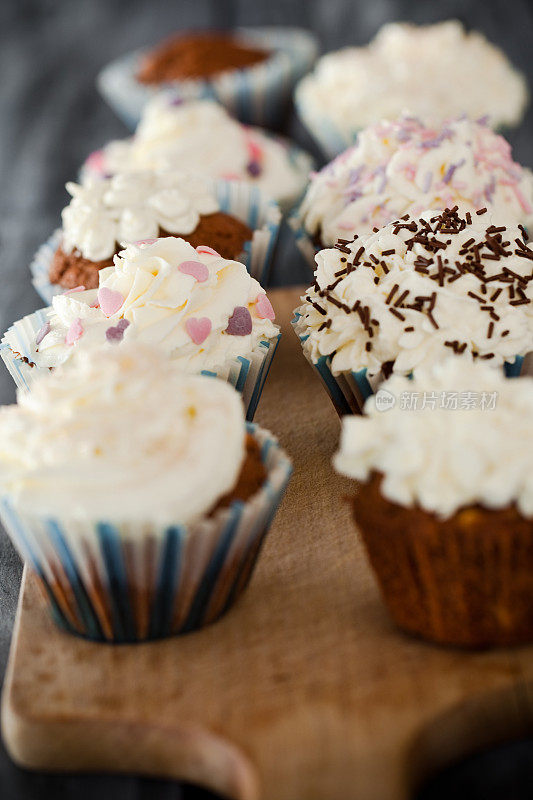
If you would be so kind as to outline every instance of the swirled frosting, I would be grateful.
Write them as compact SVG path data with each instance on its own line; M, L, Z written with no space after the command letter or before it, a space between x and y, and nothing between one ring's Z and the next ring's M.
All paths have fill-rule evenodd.
M305 158L296 160L282 143L256 128L244 126L229 116L223 107L213 101L201 100L177 104L167 95L160 93L148 102L133 139L110 142L103 150L103 163L105 172L112 173L143 169L185 169L215 178L251 182L266 194L280 201L293 199L303 190L311 163Z
M188 235L196 229L201 216L216 212L219 206L212 188L204 177L175 170L166 172L147 171L132 173L119 173L109 178L81 185L70 182L66 186L73 199L62 212L63 228L62 249L66 252L79 251L83 257L93 261L101 261L112 257L116 251L118 243L122 243L157 237L161 228L170 233Z
M250 276L243 264L222 258L209 248L194 248L182 239L167 237L129 245L114 258L114 267L101 269L99 290L71 291L54 297L47 324L37 337L35 349L30 358L38 367L54 367L69 359L77 348L106 342L119 343L136 340L159 347L185 371L198 372L219 367L238 357L250 355L260 342L278 335L278 327L272 323L273 311L260 284Z
M452 20L428 26L418 26L407 23L394 23L383 26L371 43L364 47L350 47L325 55L319 60L313 73L303 79L298 90L301 100L317 115L325 115L348 140L360 129L383 118L395 118L405 109L428 121L438 121L467 112L473 119L488 114L494 127L519 124L528 100L527 86L524 77L514 69L502 52L478 32L465 32L459 21Z
M464 360L480 359L495 367L533 350L533 254L523 228L505 227L487 212L466 213L464 218L452 209L441 212L428 211L420 218L412 219L407 216L386 226L378 231L320 252L316 258L315 284L308 290L298 311L301 316L296 327L299 334L308 338L303 342L304 350L315 363L322 356L330 356L333 374L366 368L369 375L378 374L385 363L398 373L409 374L415 368L441 360L452 353Z
M77 519L171 523L188 523L206 513L235 485L243 461L245 429L242 404L238 394L224 382L201 376L185 376L172 367L161 351L138 344L117 348L79 349L69 364L37 378L30 392L18 393L18 404L0 409L0 489L26 513Z
M489 508L501 508L514 503L527 518L533 514L533 378L507 379L498 371L481 364L470 364L461 359L451 358L432 367L417 370L412 381L403 376L393 376L383 384L381 390L389 399L388 410L379 410L379 397L371 396L365 405L363 417L343 418L340 448L334 459L335 468L343 474L359 480L366 480L374 472L383 473L381 491L386 498L403 506L411 507L415 504L442 517L448 517L463 507L478 503ZM413 397L418 401L414 408Z
M428 208L444 209L457 205L460 211L474 211L487 206L502 223L520 223L529 226L533 224L533 174L512 160L511 147L503 137L496 134L482 121L474 121L464 117L446 122L439 126L430 126L405 113L394 121L381 121L362 131L354 145L313 176L300 210L301 221L310 234L319 236L324 246L331 246L340 238L350 238L355 234L370 232L375 226L381 227L406 213L416 216Z

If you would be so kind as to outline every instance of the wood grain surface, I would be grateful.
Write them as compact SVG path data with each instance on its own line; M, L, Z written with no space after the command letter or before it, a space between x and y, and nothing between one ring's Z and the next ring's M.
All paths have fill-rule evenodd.
M25 576L3 699L3 736L9 752L20 765L36 769L77 771L110 770L179 778L208 786L226 796L245 800L405 800L424 776L464 753L531 729L533 718L533 648L474 653L434 647L404 636L389 622L354 528L345 498L355 487L334 474L329 463L338 438L339 422L328 398L303 356L288 322L300 294L292 288L271 293L285 331L258 412L258 422L276 432L294 460L295 474L246 593L224 619L203 631L157 643L135 646L96 645L62 633L50 622L31 577Z

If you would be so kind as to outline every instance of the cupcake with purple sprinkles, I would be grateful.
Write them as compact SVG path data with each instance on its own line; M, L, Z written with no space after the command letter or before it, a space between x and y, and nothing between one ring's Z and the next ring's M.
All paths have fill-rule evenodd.
M318 254L314 283L307 291L293 321L307 358L317 369L340 413L360 412L363 402L391 372L410 376L418 367L431 365L452 354L462 359L482 361L496 368L503 368L509 377L521 372L524 357L533 349L533 253L524 227L501 224L484 209L460 215L456 207L440 212L429 211L414 219L406 215L381 229L348 241L344 240Z
M408 213L415 217L428 208L437 209L451 208L456 205L461 213L486 207L504 224L522 224L527 228L533 224L533 174L513 161L510 143L489 128L485 119L473 120L464 117L449 120L440 125L430 125L406 113L396 119L381 121L363 130L354 145L313 176L300 206L291 219L300 247L312 264L317 248L333 246L338 239L350 239L356 234L368 233Z

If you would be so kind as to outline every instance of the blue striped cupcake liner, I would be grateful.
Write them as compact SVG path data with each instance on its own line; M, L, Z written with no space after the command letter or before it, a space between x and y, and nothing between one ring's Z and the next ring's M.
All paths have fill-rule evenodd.
M215 621L233 605L244 590L251 576L262 545L284 493L292 471L291 462L271 433L248 423L247 430L258 442L267 477L261 489L246 502L237 501L192 524L161 526L145 521L111 522L35 517L18 508L9 497L0 497L0 517L14 544L36 577L55 621L64 630L99 642L130 643L165 637L197 630Z
M302 81L296 87L294 95L294 103L297 114L304 126L321 149L328 161L334 158L356 142L359 129L355 129L350 133L345 133L339 130L323 113L319 113L306 102L301 89Z
M330 397L337 412L341 416L352 414L361 414L366 400L377 391L379 387L387 378L382 371L371 376L367 374L366 368L356 371L344 371L334 376L331 368L331 356L321 356L316 362L312 359L308 350L305 345L308 335L305 328L300 321L302 314L295 310L295 315L291 322L296 334L300 340L305 357L316 372ZM507 378L517 377L522 374L533 375L533 353L525 357L517 355L514 362L504 362L504 372Z
M261 340L250 355L229 359L226 363L211 370L203 370L202 374L223 380L229 383L241 394L247 420L252 421L281 337L281 332L276 337ZM37 376L48 371L47 368L38 367L32 364L36 335L48 318L49 307L39 310L14 323L6 332L0 342L0 355L18 388L29 391L33 382Z
M249 273L263 285L267 284L276 246L281 219L281 212L277 203L272 199L262 194L257 188L245 183L224 181L213 181L213 187L221 211L232 215L248 225L253 231L252 239L245 243L243 253L236 259L246 266ZM49 276L50 267L55 253L61 243L62 235L61 229L57 229L37 251L30 265L33 286L45 303L51 304L53 296L64 291L63 287L50 283Z
M156 92L163 90L171 91L175 97L186 99L215 99L227 108L231 114L246 123L270 127L280 126L290 105L292 91L296 82L308 71L316 59L318 50L316 37L304 29L280 27L238 28L235 33L252 45L271 51L272 55L265 61L249 68L227 72L209 79L184 80L162 84L156 87L147 86L137 81L136 77L143 56L150 49L142 49L126 55L110 63L97 76L97 86L101 95L131 130L136 127L145 105Z
M301 207L303 200L303 196L301 201L292 209L287 218L287 222L294 236L297 247L300 252L313 271L316 269L315 256L323 248L317 246L303 224L301 212Z

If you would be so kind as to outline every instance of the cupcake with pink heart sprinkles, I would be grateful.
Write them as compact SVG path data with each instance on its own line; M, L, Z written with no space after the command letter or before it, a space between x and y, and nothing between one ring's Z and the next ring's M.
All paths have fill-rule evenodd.
M132 243L116 256L113 266L100 270L98 289L87 290L82 286L55 296L50 307L15 324L4 336L2 357L18 358L22 363L25 384L29 385L35 373L54 368L68 361L77 349L104 343L114 347L137 341L160 347L184 373L213 375L228 381L242 392L249 419L253 416L280 335L273 308L264 290L240 262L224 259L212 247L202 246L195 248L181 238L165 237Z

